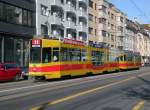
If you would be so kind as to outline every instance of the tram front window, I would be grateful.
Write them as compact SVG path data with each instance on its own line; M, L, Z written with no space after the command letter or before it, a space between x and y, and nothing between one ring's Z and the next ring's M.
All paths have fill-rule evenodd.
M30 62L33 63L41 63L41 48L39 47L32 47L30 53Z

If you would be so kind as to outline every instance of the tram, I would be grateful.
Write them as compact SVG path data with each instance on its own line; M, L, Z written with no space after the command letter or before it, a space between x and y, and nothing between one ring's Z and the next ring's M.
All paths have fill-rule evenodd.
M29 76L31 76L35 78L36 79L52 79L66 77L77 76L91 74L98 74L106 72L118 71L121 69L126 69L125 64L127 63L125 59L126 58L128 54L122 54L117 50L111 50L105 47L84 45L84 42L80 41L73 40L65 38L63 40L43 39L32 39L30 45L30 53L29 72ZM135 67L140 65L138 65L134 60ZM138 56L133 59L137 59L139 58L138 54L136 55Z
M119 69L122 70L137 69L139 69L141 66L141 56L139 52L126 51L122 51L120 55L119 56Z

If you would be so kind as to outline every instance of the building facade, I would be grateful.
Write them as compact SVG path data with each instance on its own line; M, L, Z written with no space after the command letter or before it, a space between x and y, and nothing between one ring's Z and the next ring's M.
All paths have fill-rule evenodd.
M33 0L0 0L0 62L15 62L19 64L21 66L27 66L28 64L28 59L29 55L28 48L29 41L35 33L35 1Z
M126 20L126 30L124 40L123 38L124 44L123 43L124 47L123 45L124 49L123 47L124 50L129 50L135 52L139 52L137 44L138 40L137 37L138 39L137 34L139 32L140 28L140 26L136 23L131 20L127 19Z
M97 26L98 20L98 11L97 4L98 0L89 0L88 13L88 22L89 20L88 25L89 26L88 29L89 42L92 43L99 43L98 29L97 31L98 27L98 24Z
M140 30L137 35L137 42L138 40L137 44L138 50L140 53L142 58L140 59L142 59L142 63L144 64L149 63L150 56L149 55L150 44L149 43L150 39L149 32L145 29L140 25L141 26L140 29Z
M87 41L88 39L88 17L88 1L86 0L36 0L36 10L37 14L36 15L36 22L37 20L36 27L37 32L36 34L40 36L43 35L48 35L48 37L52 37L56 39L67 38L77 40Z
M126 33L125 35L126 31L126 20L127 18L125 14L119 10L118 9L117 15L117 19L116 17L117 21L117 30L116 34L117 40L117 46L116 44L117 48L117 49L122 50L123 50L124 46L123 48L124 44L124 40Z
M123 49L123 39L125 35L125 21L126 17L124 13L123 13L119 10L111 3L106 0L90 0L89 3L89 40L98 43L100 43L106 46L109 46L109 48L116 49Z

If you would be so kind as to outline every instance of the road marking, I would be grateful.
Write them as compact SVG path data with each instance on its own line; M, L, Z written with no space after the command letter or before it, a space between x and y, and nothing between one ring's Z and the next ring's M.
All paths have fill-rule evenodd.
M141 110L141 109L144 105L145 101L143 100L142 100L138 103L136 103L138 104L134 106L132 110Z
M73 99L80 96L95 92L99 90L101 90L115 85L123 83L136 78L137 77L130 77L130 78L117 82L113 83L103 86L92 89L90 89L86 91L80 92L76 94L66 97L56 100L52 101L47 103L47 104L48 105L43 104L40 106L29 109L32 110L40 110L45 107L46 106L54 105L59 103ZM44 107L42 106L44 105Z
M92 89L90 89L86 91L80 92L76 94L65 97L60 99L49 102L45 104L45 103L39 106L35 107L34 107L28 110L43 110L44 107L45 109L45 107L57 104L63 102L73 99L80 96L95 92L99 90L101 90L115 85L123 83L129 81L133 79L134 79L138 78L135 76L128 78L124 80L116 82L103 86ZM138 76L144 76L149 74L147 73L145 73L143 74ZM140 102L139 105L142 105L143 102ZM138 109L132 109L135 110L140 110Z

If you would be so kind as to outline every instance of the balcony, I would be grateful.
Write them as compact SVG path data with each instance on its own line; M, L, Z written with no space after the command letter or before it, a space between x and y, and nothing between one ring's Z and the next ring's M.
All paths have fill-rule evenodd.
M80 2L85 2L83 3L87 4L87 0L77 0Z
M61 25L62 23L62 19L58 17L55 15L51 15L50 20L51 25L52 24Z
M125 23L121 22L122 21L117 21L117 26L120 26L125 27Z
M65 21L65 27L68 28L72 29L76 29L76 24L74 22L70 21Z
M101 11L98 13L99 17L104 18L106 18L107 20L108 17L106 13L102 11Z
M124 37L125 35L125 33L123 32L119 32L118 30L117 35L117 36Z
M109 4L106 2L102 0L98 0L98 4L101 5L106 6L104 7L108 7Z
M78 16L85 17L83 18L88 18L87 13L87 12L82 10L78 10Z
M117 43L117 46L123 46L123 43L121 41Z
M66 4L65 6L65 10L70 12L74 12L76 15L76 8L70 4Z
M107 30L107 26L103 24L99 24L98 26L99 30Z
M84 25L78 25L77 28L78 31L83 32L87 32L87 27Z
M63 5L60 0L50 0L51 5L54 5L63 7Z
M108 37L105 37L101 35L99 38L99 42L102 42L106 44L107 42L108 44Z

